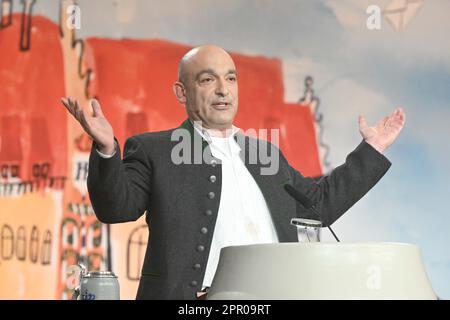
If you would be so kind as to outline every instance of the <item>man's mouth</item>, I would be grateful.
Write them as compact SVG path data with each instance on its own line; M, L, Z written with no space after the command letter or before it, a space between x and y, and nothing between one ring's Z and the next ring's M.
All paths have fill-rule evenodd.
M216 102L212 103L212 106L217 109L228 109L231 105L231 103L227 102Z

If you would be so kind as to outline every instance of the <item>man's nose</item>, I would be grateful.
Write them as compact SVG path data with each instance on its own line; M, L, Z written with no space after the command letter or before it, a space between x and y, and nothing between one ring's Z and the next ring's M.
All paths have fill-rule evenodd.
M225 80L219 80L218 82L217 80L216 93L218 95L223 96L227 96L229 93L229 89Z

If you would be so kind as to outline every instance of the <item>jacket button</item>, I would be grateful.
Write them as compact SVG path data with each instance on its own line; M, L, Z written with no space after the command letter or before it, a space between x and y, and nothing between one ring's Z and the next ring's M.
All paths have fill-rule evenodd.
M190 282L190 286L192 287L196 287L198 283L196 283L198 282L194 280Z
M214 199L215 195L215 193L213 192L209 192L208 195L209 200L210 199Z
M203 245L199 245L198 244L197 249L199 252L203 252L205 248Z
M208 230L206 227L202 227L200 231L201 231L202 234L207 234Z
M212 210L209 210L209 209L205 211L205 215L207 216L211 216L212 214Z
M212 167L215 167L217 165L217 161L214 159L212 159L211 162Z
M194 264L193 268L196 269L200 269L201 267L202 266L198 263Z
M217 179L215 175L211 175L209 178L209 181L212 183L214 183L216 180Z

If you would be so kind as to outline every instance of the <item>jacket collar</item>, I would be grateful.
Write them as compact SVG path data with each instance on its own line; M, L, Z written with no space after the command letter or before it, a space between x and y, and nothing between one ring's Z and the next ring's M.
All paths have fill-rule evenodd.
M179 127L188 130L192 138L193 138L195 134L200 136L202 140L202 147L203 151L208 146L211 141L209 134L205 130L200 127L197 127L199 131L198 131L194 129L194 125L192 122L188 117ZM244 146L239 143L244 140L244 139L238 139L238 135L241 138L245 137L245 140L248 138L242 133L240 129L234 126L233 125L233 130L232 134L234 139L238 143L241 148L242 151ZM204 134L200 134L199 130L201 132Z

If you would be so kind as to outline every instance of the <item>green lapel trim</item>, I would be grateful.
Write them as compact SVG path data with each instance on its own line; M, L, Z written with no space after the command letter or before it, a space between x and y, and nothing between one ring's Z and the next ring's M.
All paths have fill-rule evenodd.
M203 152L205 148L209 146L208 142L194 129L193 125L189 119L188 117L179 127L180 128L187 129L190 134L192 141L194 141L194 135L198 135L202 140L202 150Z

